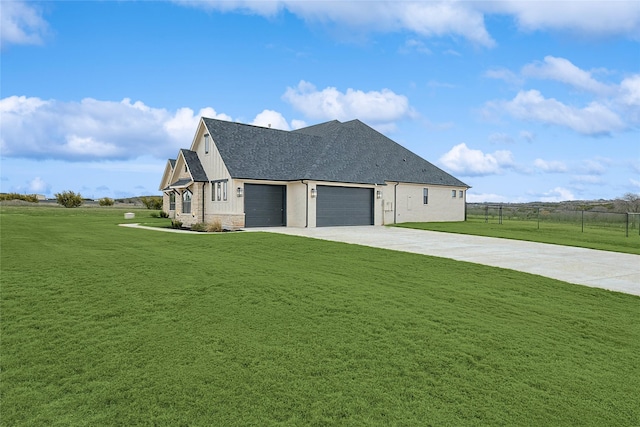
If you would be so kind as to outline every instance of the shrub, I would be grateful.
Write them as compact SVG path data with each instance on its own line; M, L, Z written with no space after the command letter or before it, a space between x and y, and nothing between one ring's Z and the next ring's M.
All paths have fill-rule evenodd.
M202 232L207 231L207 224L205 223L196 223L191 226L191 230L193 231L197 231Z
M72 191L63 191L65 192L55 194L56 199L57 203L67 208L73 208L81 206L83 203L83 199L81 194L77 193L77 194Z
M115 202L113 199L106 197L99 199L99 205L102 206L113 206Z
M175 219L171 221L171 227L177 229L182 228L182 221L176 220Z
M162 197L158 196L153 196L145 197L147 196L139 198L141 201L147 209L157 210L161 210L162 208L163 202Z
M160 214L157 212L151 212L150 215L150 217L155 218L160 218Z
M159 214L159 217L162 218L169 218L169 214L167 212L163 211L162 210Z
M3 193L5 194L0 194L0 201L4 201L5 200L9 201L12 200L20 200L28 202L36 203L40 202L39 201L36 195L30 194L32 195L27 195L15 193Z
M220 220L216 220L211 223L207 225L207 231L210 232L222 232L223 230Z

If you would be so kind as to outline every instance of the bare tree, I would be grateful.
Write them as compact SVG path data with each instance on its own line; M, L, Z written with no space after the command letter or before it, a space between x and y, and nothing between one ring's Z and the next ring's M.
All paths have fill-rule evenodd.
M626 212L640 212L640 194L635 194L630 192L623 195L625 196L615 201L617 206L619 211Z

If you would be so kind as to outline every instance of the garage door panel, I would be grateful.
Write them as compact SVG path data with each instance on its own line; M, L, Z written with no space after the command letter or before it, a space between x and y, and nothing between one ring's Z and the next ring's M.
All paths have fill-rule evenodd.
M373 189L369 188L341 187L333 186L317 186L316 226L367 225L373 225Z
M244 188L245 204L245 227L259 227L282 226L286 225L286 214L285 210L286 194L286 186L278 185L252 184L245 184Z

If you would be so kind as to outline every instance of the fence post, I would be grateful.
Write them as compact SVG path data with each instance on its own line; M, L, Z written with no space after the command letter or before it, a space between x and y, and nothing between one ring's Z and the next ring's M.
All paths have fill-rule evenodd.
M502 224L503 213L503 209L502 205L500 205L499 210L499 224Z

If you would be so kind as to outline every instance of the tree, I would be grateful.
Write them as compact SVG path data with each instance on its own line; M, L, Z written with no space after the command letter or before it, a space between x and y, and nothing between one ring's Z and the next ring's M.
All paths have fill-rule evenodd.
M615 200L616 211L624 213L629 212L640 212L640 195L629 192L620 198Z
M160 210L162 209L163 205L163 201L162 197L156 196L152 196L146 197L147 196L139 198L143 204L144 204L147 209Z
M99 199L99 205L102 206L113 206L114 204L114 200L108 197L104 197L104 198Z
M64 191L61 193L56 193L55 195L57 203L67 208L73 208L81 206L83 203L83 199L80 193L75 193L72 191Z

